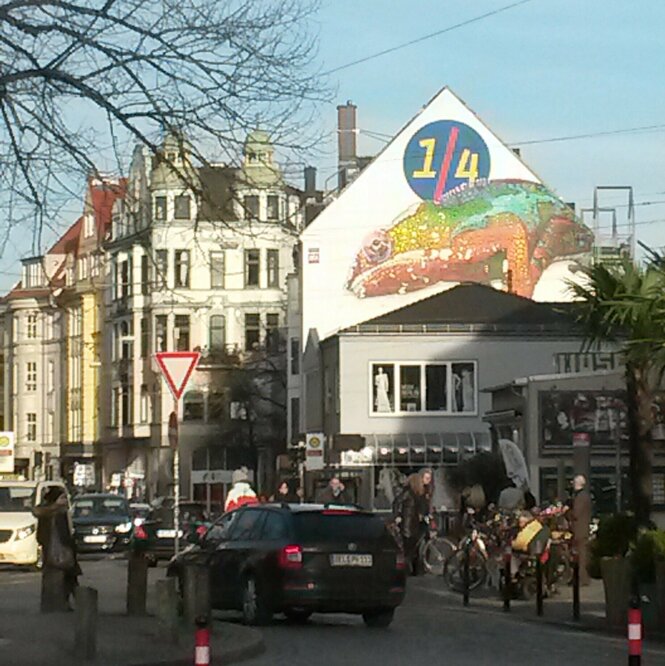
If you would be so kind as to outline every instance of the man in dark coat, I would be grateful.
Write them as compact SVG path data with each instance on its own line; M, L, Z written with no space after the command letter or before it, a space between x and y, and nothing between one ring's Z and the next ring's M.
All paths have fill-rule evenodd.
M591 496L586 487L586 479L584 475L578 475L574 478L573 485L573 492L572 505L570 514L571 520L571 528L573 535L573 544L578 554L579 560L579 565L580 585L589 585L590 579L587 568L588 562L589 534L590 526L592 515L592 503Z
M342 505L351 503L351 501L346 493L345 486L337 476L333 476L330 480L328 485L318 496L318 501L323 504L337 504Z

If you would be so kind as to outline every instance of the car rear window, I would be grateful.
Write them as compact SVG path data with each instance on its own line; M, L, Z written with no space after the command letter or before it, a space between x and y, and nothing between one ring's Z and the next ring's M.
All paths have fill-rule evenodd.
M343 540L348 541L355 541L379 539L386 533L384 522L377 516L358 513L342 513L321 511L323 512L299 513L293 516L295 530L299 540L303 542L319 542Z

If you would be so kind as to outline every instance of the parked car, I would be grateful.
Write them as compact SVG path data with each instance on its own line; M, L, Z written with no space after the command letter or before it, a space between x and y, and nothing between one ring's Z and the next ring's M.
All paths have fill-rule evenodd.
M379 516L353 507L335 507L311 504L295 505L264 504L247 506L226 514L215 522L198 544L191 545L169 563L168 575L177 577L182 587L185 566L190 563L208 566L210 575L213 608L241 610L247 624L265 624L276 612L296 621L304 621L314 612L339 612L361 614L368 627L386 627L391 623L395 609L403 601L406 582L405 560L401 551Z
M150 504L144 503L130 503L129 508L130 516L135 527L142 524L148 519L152 509Z
M41 502L44 495L52 486L61 487L68 497L67 490L63 483L56 481L39 482L30 481L0 480L0 563L41 567L42 560L41 551L36 538L37 520L32 513L32 507Z
M174 499L170 498L161 498L153 504L151 512L146 520L134 530L134 539L142 542L142 549L149 561L154 564L161 559L169 559L174 556L175 548ZM179 538L182 549L192 540L196 540L207 530L211 523L208 522L204 503L186 501L179 503Z
M127 501L124 497L113 494L84 494L76 497L72 504L72 514L76 544L79 552L106 552L122 550L128 546L131 536L133 526Z

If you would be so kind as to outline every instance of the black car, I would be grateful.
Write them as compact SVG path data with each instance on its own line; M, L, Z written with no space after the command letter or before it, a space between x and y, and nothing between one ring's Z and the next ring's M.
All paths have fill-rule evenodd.
M241 609L247 624L263 624L269 622L273 614L282 612L292 620L305 620L314 612L339 612L361 614L369 627L386 627L392 621L395 609L404 600L406 579L405 561L401 551L379 516L351 507L336 507L312 504L294 505L263 504L244 507L226 514L216 521L197 545L191 545L169 563L168 575L179 577L181 591L186 563L207 565L210 576L212 606L217 609Z
M119 550L126 548L130 540L133 527L128 504L125 498L112 494L85 494L75 498L72 503L72 514L76 544L79 552L99 552Z

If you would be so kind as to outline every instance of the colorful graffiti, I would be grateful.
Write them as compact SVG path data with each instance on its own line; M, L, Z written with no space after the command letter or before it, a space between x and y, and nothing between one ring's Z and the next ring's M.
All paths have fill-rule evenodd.
M409 293L443 282L473 281L502 287L522 296L530 297L544 270L558 259L589 252L592 245L592 232L576 219L573 211L541 184L520 180L488 180L472 177L465 183L447 190L444 179L433 200L421 202L416 209L400 216L390 228L376 230L365 239L353 265L346 287L359 298Z

